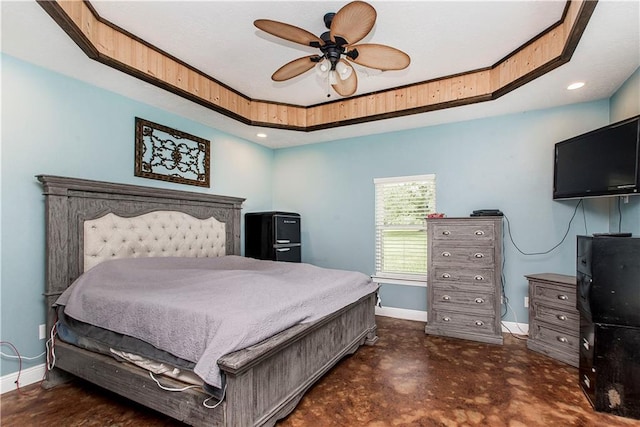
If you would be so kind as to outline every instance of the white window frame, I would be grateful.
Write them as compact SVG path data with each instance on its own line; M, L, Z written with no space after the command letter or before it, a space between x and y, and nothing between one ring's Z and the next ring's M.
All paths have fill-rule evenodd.
M395 229L398 230L418 230L426 232L426 217L428 213L436 212L435 199L436 174L426 174L421 175L381 178L374 178L374 182L376 198L375 203L375 273L372 277L376 282L394 284L426 287L427 273L407 273L389 272L381 271L383 260L381 235L383 230ZM387 184L405 183L407 182L425 182L431 184L434 188L433 206L426 207L424 212L425 220L422 225L396 225L386 226L382 224L384 208L383 202L379 198L381 187Z

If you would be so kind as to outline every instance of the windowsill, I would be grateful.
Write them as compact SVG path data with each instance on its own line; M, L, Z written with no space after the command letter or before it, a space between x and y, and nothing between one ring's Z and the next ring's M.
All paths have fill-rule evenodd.
M394 278L382 276L378 276L372 275L371 277L374 282L382 284L389 284L409 286L427 287L427 281L426 276L423 280L415 279L408 279Z

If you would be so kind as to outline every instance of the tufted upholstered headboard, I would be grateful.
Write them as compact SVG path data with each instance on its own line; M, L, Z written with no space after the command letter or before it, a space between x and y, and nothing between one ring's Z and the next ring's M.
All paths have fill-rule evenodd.
M226 255L225 224L213 218L199 219L183 212L169 211L157 211L129 218L110 213L96 219L84 221L84 233L83 272L106 260L121 258L174 256L175 257L217 257Z
M135 256L147 251L145 256L159 256L163 253L168 256L201 256L240 255L240 223L243 198L207 194L44 175L37 175L38 180L43 184L45 199L46 246L46 303L49 308L58 296L82 273L100 261L116 257ZM111 227L111 231L105 230L104 226ZM145 226L148 232L141 231Z

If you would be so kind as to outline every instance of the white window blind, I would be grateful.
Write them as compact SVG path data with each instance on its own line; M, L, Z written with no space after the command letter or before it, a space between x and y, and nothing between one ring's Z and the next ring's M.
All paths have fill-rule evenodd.
M426 221L427 214L436 212L435 201L435 174L425 175L374 179L375 191L375 213L376 243L375 257L376 271L375 276L383 278L425 281L427 270L427 244Z

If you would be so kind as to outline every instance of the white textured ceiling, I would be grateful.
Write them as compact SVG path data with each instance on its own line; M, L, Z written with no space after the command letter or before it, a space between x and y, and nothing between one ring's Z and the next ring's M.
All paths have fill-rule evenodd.
M494 101L326 130L307 132L255 128L240 123L89 59L35 2L2 2L2 52L161 108L255 142L276 148L531 110L607 98L640 66L640 1L605 1L599 3L570 62ZM100 16L251 98L300 105L311 105L327 101L326 83L310 71L287 82L273 83L269 77L280 66L296 58L314 53L314 49L288 42L262 32L252 25L255 19L265 18L292 24L318 35L326 31L322 19L324 13L336 11L347 2L332 1L92 1L92 5ZM403 71L381 72L356 66L359 79L357 95L491 66L560 19L565 5L565 1L370 1L377 12L376 26L361 43L382 43L401 49L411 57L411 65ZM575 80L587 81L585 88L571 93L564 88ZM254 135L263 129L269 136L260 140ZM339 99L333 92L330 99Z

